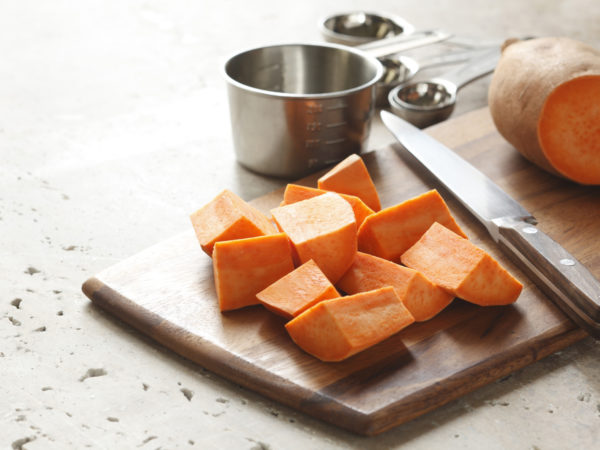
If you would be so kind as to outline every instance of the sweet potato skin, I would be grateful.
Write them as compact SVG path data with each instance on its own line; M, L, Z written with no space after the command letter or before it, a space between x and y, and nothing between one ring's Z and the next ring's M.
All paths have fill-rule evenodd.
M551 94L560 86L565 83L580 77L600 77L600 51L581 42L563 37L547 37L523 41L513 40L506 44L491 81L488 94L489 106L493 121L500 134L526 158L548 172L585 184L600 184L600 174L595 178L579 177L572 173L568 174L549 159L540 141L539 125L545 104Z

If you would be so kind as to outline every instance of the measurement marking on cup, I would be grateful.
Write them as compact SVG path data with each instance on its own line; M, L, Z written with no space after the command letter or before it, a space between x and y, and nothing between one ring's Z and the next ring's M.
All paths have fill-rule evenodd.
M309 114L318 114L322 112L323 110L323 105L318 103L311 103L313 104L308 104L306 107L306 112Z
M347 122L343 121L344 122L338 122L334 123L326 124L326 128L333 128L345 126L347 125Z
M322 144L325 145L335 145L340 144L346 142L347 138L337 138L339 139L334 139L321 141L321 139L309 139L305 140L305 148L306 148L310 149L315 148Z
M305 148L313 148L318 147L320 143L320 139L308 139L306 140L305 141Z
M327 145L334 145L342 143L346 141L346 138L338 138L340 139L327 140L323 142Z
M315 121L311 122L306 123L306 127L307 131L318 131L320 130L322 125L321 122Z
M345 103L338 103L340 104L329 106L326 109L329 111L343 109L347 108L347 104Z

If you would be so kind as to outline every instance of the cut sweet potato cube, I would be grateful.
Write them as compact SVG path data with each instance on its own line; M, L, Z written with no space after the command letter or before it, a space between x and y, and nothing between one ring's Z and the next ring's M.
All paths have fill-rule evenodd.
M318 188L343 194L353 195L359 197L368 206L374 211L379 211L381 208L380 200L375 186L362 158L356 154L352 154L339 163L324 175L318 179Z
M387 287L358 294L320 302L307 310L286 324L286 328L293 341L308 353L324 361L339 361L347 358L389 337L414 322L414 318L398 297L393 287Z
M360 251L393 261L398 262L401 255L416 242L434 222L438 222L466 239L466 236L455 221L442 197L436 190L431 190L423 194L382 210L366 218L359 229L358 236L358 247Z
M271 211L273 218L280 230L287 234L294 248L296 263L304 263L312 259L334 285L351 264L357 249L357 238L355 217L351 207L341 196L335 193L329 192L316 197L276 208Z
M341 296L338 292L312 259L298 267L298 268L279 279L257 294L258 300L268 309L278 314L291 319L315 304L323 300L335 298Z
M256 294L294 269L291 246L287 237L284 233L276 233L271 235L235 240L217 242L214 247L213 256L213 267L216 290L221 311L232 310L259 303Z
M354 294L389 286L393 287L401 300L417 321L424 321L433 317L450 304L454 296L433 283L418 271L375 256L360 252L357 252L352 265L338 282L337 287L348 294Z
M402 263L421 272L435 283L457 296L467 301L483 306L511 304L516 301L522 289L523 285L505 269L489 254L466 239L459 236L438 223L434 223L418 242L401 256Z
M288 184L285 189L283 201L280 206L294 203L321 195L329 191L293 184ZM354 212L358 228L367 216L375 212L365 204L360 198L353 195L339 194L344 199L349 202Z
M276 227L258 210L247 203L229 190L224 190L211 201L195 212L190 217L197 237L202 249L210 256L212 256L213 247L216 242L259 236L277 233Z

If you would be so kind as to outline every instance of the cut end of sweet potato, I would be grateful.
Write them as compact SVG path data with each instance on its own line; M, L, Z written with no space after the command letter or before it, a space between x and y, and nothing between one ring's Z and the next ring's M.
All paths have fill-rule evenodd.
M456 296L468 301L482 306L503 305L512 303L516 301L523 287L521 283L516 279L490 255L482 249L435 222L417 243L403 254L401 258L402 263L423 273L427 278Z
M299 267L281 278L257 294L258 300L268 309L284 317L291 319L321 301L341 296L313 260L310 260Z
M538 124L538 138L545 156L554 168L564 176L579 183L594 185L600 184L600 75L589 75L572 79L556 87L549 95L544 103Z
M543 37L515 42L505 47L490 83L488 98L489 109L498 132L527 159L548 172L582 184L600 184L599 114L600 92L599 86L600 74L600 50L579 41L565 37Z
M398 297L395 290L391 287L387 287L380 289L335 299L322 301L298 316L286 324L286 328L290 336L302 349L323 361L341 361L389 337L414 322L414 318Z

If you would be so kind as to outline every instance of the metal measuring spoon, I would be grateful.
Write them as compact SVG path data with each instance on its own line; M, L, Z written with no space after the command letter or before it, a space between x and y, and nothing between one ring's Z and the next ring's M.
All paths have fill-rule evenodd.
M357 45L366 43L375 40L410 34L414 31L414 27L402 18L397 16L374 13L363 11L353 11L327 16L319 21L319 28L322 34L327 41L347 45Z
M470 82L493 71L496 66L500 56L500 48L495 48L471 59L464 65L440 76L426 80L401 84L390 91L388 98L392 111L399 116L421 128L425 127L444 120L450 116L454 108L458 90Z
M377 58L384 65L384 74L381 80L377 83L376 98L376 106L387 106L387 96L390 90L395 86L406 80L410 79L419 69L419 64L415 61L407 57L393 57L389 55L396 55L407 50L413 49L441 42L451 37L452 35L442 30L420 30L408 35L403 35L390 38L380 39L354 47Z
M388 94L394 87L407 82L415 76L419 71L430 68L442 65L453 64L466 61L490 49L477 48L479 49L462 50L445 53L427 58L418 60L414 58L402 55L379 58L384 67L384 74L377 85L376 92L376 105L379 107L388 106Z

